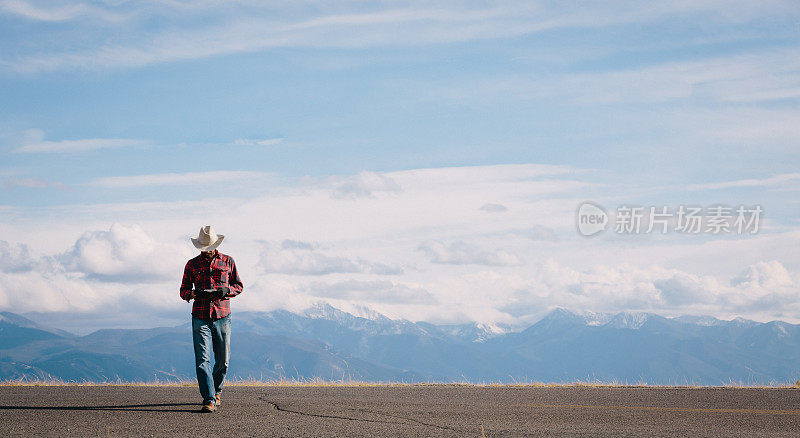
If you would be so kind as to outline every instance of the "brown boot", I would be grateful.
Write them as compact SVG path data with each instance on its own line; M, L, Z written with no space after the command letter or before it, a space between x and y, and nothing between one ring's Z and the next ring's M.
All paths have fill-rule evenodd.
M216 409L215 403L209 402L202 405L201 412L214 412Z
M220 392L215 395L216 404L218 407L221 403L221 396L222 390L220 390Z

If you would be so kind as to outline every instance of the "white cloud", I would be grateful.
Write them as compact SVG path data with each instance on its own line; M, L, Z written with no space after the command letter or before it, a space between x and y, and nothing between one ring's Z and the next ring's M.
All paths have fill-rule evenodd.
M774 260L767 262L760 262L750 266L738 276L731 280L732 285L736 287L742 287L750 289L755 288L771 289L774 290L795 285L795 281L787 270L780 262Z
M142 318L149 312L173 311L182 308L178 292L183 265L191 253L187 246L153 241L138 225L127 226L116 224L107 231L88 231L76 241L71 249L65 252L38 257L24 244L11 244L0 241L0 255L3 261L0 265L0 307L15 312L64 312L69 314L82 313L84 319L96 312L100 320L120 312L139 313Z
M582 90L581 94L591 100L600 102L619 101L631 102L684 100L694 97L703 99L709 102L727 102L731 100L744 100L747 94L748 100L755 101L794 97L796 92L788 93L783 90L800 86L800 64L797 60L798 48L787 48L693 61L673 62L630 70L596 74L589 74L564 78L568 82L572 82L574 88ZM592 93L592 88L603 91Z
M280 144L285 140L282 138L258 139L238 138L233 143L234 145L255 146L275 146Z
M433 304L437 301L430 292L420 287L414 287L387 280L374 280L364 281L350 279L339 282L331 283L312 282L300 289L312 296L359 302L377 302L387 304Z
M0 272L10 272L27 271L33 269L35 265L35 261L31 254L30 248L24 244L13 244L0 239Z
M271 178L272 174L263 172L245 171L209 171L205 172L171 173L108 177L98 178L90 181L88 184L92 186L111 188L129 188L159 186L172 186L205 185L212 181L215 183L231 181L252 181L258 179Z
M128 226L114 223L108 231L93 231L85 233L69 251L57 257L67 271L83 274L89 278L102 281L138 283L149 283L178 278L183 274L183 266L191 255L186 246L158 243L148 236L139 225Z
M740 103L771 103L777 100L798 99L800 86L800 47L781 47L747 53L721 56L685 61L669 61L630 68L573 73L558 73L530 75L514 74L496 74L489 76L449 78L445 81L420 84L426 91L422 95L431 100L482 102L493 99L512 100L535 100L549 102L553 99L580 105L627 103L643 103L660 104L674 102L701 101L701 106L706 107L716 104L728 105L733 101Z
M418 187L422 186L429 187L433 185L442 186L449 186L456 185L461 186L484 185L488 183L497 183L510 182L517 183L536 180L543 181L548 177L562 177L568 175L575 175L586 174L586 170L570 166L560 165L536 164L507 164L438 168L426 168L392 172L385 174L398 182L404 187ZM567 183L562 179L559 183Z
M13 14L34 20L54 22L70 20L85 11L84 5L80 4L70 4L62 6L50 7L38 7L30 2L22 0L3 0L0 4L0 10Z
M616 236L609 234L593 239L580 238L574 230L575 208L589 189L622 203L629 188L619 185L598 186L587 181L597 175L570 168L529 165L505 165L411 170L378 174L392 179L402 190L387 196L378 191L371 196L337 198L330 195L346 178L295 181L257 197L230 199L224 212L206 219L226 237L226 251L236 259L246 290L233 304L235 309L264 310L279 308L302 309L319 296L339 303L368 302L375 310L414 320L501 322L517 324L535 319L554 306L600 311L641 310L672 314L707 314L725 317L740 315L755 319L795 319L800 310L798 299L798 230L737 237L689 236ZM115 311L115 306L146 298L165 302L168 309L186 309L176 297L183 264L194 252L186 238L198 229L197 212L203 203L185 201L112 205L0 209L0 234L25 243L1 245L0 306L8 310L37 308L32 299L51 300L43 307L55 311L83 308L88 312ZM488 214L478 208L491 200L509 208L502 214ZM27 297L16 288L24 283L42 290ZM126 225L108 226L119 217L126 217Z
M48 188L53 188L62 189L66 187L62 182L57 182L36 178L6 178L3 183L3 187L7 190L12 190L15 188L35 188L39 189Z
M794 127L800 124L800 113L796 106L764 105L763 107L745 106L737 106L690 111L675 117L675 128L689 130L697 132L699 141L705 141L713 144L736 145L745 150L759 151L764 147L792 152L800 140L800 133ZM796 78L800 82L800 74Z
M262 253L259 265L266 273L281 273L293 275L323 275L333 273L353 273L361 270L359 265L346 257L329 255L311 250L293 250L283 248L279 249L270 247Z
M56 273L23 272L21 273L3 274L0 278L0 304L11 311L18 312L34 311L47 312L88 311L94 310L117 299L117 295L104 295L85 282L77 281L65 275Z
M582 271L563 266L551 260L540 266L527 286L519 288L501 308L517 317L524 317L531 314L541 314L543 310L558 306L600 311L630 310L672 314L700 314L710 312L720 315L739 315L744 314L769 319L771 315L782 315L791 319L797 319L791 313L800 310L800 280L791 274L778 261L762 262L750 266L727 287L712 276L700 276L673 269L654 266L643 268L627 264L614 267L598 266Z
M281 243L280 247L285 250L288 249L313 250L319 246L319 245L313 243L287 239Z
M139 140L108 138L110 139L97 138L93 139L68 140L56 141L44 141L36 143L27 144L16 149L16 152L29 153L65 153L82 152L101 149L129 147L147 145L147 142Z
M25 139L22 145L18 146L14 151L20 153L77 153L95 150L141 146L151 144L147 141L131 139L107 138L98 138L71 140L49 141L45 141L43 131L39 130L27 130L24 135Z
M521 260L515 255L503 250L485 250L462 241L458 241L447 243L440 242L440 241L431 240L423 243L419 246L419 250L426 254L432 263L465 265L466 264L474 264L494 266L516 266L522 264Z
M326 254L318 249L319 245L307 242L291 240L285 240L279 245L265 243L258 265L265 273L276 273L292 275L324 275L338 273L368 273L380 275L398 275L403 273L403 269L399 267L381 263L367 261L363 259L352 259L346 256Z
M479 210L489 212L502 212L509 211L507 207L501 204L491 203L486 203L479 208Z
M102 328L114 327L115 319L126 319L132 316L139 318L140 322L148 320L149 315L160 312L188 311L186 303L178 297L178 286L174 281L166 283L137 283L101 282L61 270L54 265L47 268L41 267L28 271L0 273L0 308L17 313L33 312L46 313L60 313L91 326L93 319L113 322L102 324Z
M800 278L787 270L780 262L774 260L757 263L748 267L738 276L731 280L732 289L738 293L725 296L725 305L741 312L757 312L786 317L794 317L800 306Z
M680 272L678 272L670 277L662 279L657 279L653 281L654 287L660 292L660 296L664 303L670 306L681 306L685 305L689 306L700 303L705 304L712 303L717 297L717 293L720 287L715 278L711 277L701 277Z
M122 11L124 3L116 2L98 2L70 1L2 0L0 4L0 12L31 20L49 23L72 22L79 20L111 23L115 24L136 17L137 13L130 11ZM165 6L165 2L160 2L161 7Z
M528 228L522 229L509 230L507 233L518 236L522 236L535 241L558 241L558 236L554 230L545 226L537 224L534 224Z
M330 196L337 198L351 198L372 197L376 193L384 192L385 193L394 193L401 192L402 188L398 185L396 181L387 175L375 172L365 171L338 183Z
M24 233L29 240L40 241L42 235L54 235L46 221L67 219L76 227L92 228L103 227L124 217L125 221L151 225L151 229L164 229L166 223L173 233L181 232L180 227L195 229L195 213L206 204L227 203L225 212L207 212L207 220L216 224L229 223L228 227L254 239L281 241L289 237L302 241L335 242L344 239L380 239L404 235L414 240L406 245L412 253L422 238L442 239L448 236L503 231L511 228L524 229L535 223L557 229L565 225L563 214L574 215L574 205L569 198L598 189L596 184L559 177L559 173L573 174L578 171L566 167L531 165L495 165L486 166L428 169L381 173L403 188L401 192L374 192L374 187L361 185L360 194L369 191L374 196L343 198L332 197L331 192L340 188L345 178L326 179L315 182L276 180L255 196L247 196L238 191L239 198L217 194L214 199L62 206L39 208L15 207L0 211L0 228ZM203 173L192 174L144 175L90 181L90 184L105 184L109 187L149 187L154 184L187 183L212 178L215 174ZM497 199L509 208L502 221L477 209L487 199ZM243 174L237 185L250 188L258 175ZM23 216L26 222L24 227L10 225L19 222ZM63 237L54 234L56 241L63 241Z
M762 18L777 14L792 16L797 12L790 1L772 1L757 8L740 5L732 15L728 3L714 1L659 4L620 2L581 5L532 3L524 1L506 2L496 6L471 7L460 2L448 2L432 5L415 2L393 2L364 11L358 3L338 5L334 8L319 8L316 3L269 3L229 2L223 6L216 2L202 2L191 6L181 2L154 5L148 2L99 7L82 4L71 6L37 6L21 0L7 0L3 3L5 12L38 20L61 21L91 16L75 34L59 33L63 46L29 50L30 55L4 61L6 65L19 71L33 71L65 68L132 67L162 62L234 53L252 52L277 47L334 47L355 48L448 43L518 36L556 29L597 28L634 23L645 24L678 17L723 23ZM181 17L181 29L146 26L152 20L177 18ZM107 21L126 21L114 36L107 33ZM96 43L85 35L104 35Z
M765 187L786 186L796 184L800 179L800 173L790 173L774 175L770 177L746 179L731 181L714 183L696 184L689 185L687 188L691 190L698 190L721 189L747 187Z

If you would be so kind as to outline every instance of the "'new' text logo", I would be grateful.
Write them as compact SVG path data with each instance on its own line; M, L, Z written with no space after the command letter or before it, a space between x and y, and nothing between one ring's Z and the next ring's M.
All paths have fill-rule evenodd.
M576 212L576 223L578 231L581 235L588 236L594 235L605 230L609 221L609 217L605 210L600 206L590 201L586 201L580 204Z

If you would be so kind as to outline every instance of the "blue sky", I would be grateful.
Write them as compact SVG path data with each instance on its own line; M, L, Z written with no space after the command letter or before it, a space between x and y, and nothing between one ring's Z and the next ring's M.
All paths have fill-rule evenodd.
M604 2L571 6L558 2L178 2L76 2L0 0L0 232L6 262L0 275L0 307L58 317L79 311L96 327L137 289L165 301L163 322L179 321L186 310L169 293L191 248L187 238L208 222L230 235L230 251L244 265L252 286L242 299L249 308L299 308L319 298L340 306L367 305L399 318L518 323L533 320L551 307L573 305L589 310L643 310L669 314L694 313L800 321L799 244L800 8L795 2ZM763 205L765 227L755 236L615 236L587 239L575 233L573 213L579 201L591 198L613 210L617 205ZM671 301L663 282L673 279L697 300ZM18 290L20 284L40 284L36 300ZM92 305L75 304L88 296L112 297ZM305 251L281 244L286 240L308 242ZM128 271L152 278L132 285ZM590 290L599 275L609 291ZM426 299L381 299L415 293ZM530 313L506 311L520 302ZM471 300L493 288L498 295ZM147 260L161 258L166 269Z

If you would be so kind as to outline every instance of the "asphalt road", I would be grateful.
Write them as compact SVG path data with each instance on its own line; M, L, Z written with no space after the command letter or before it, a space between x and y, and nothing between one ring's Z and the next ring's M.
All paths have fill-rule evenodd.
M308 437L384 436L515 436L800 436L800 389L588 387L483 387L450 385L416 386L298 386L229 387L224 391L221 409L211 414L199 413L199 393L195 387L140 387L108 386L0 387L0 428L4 435L25 436L300 436Z

